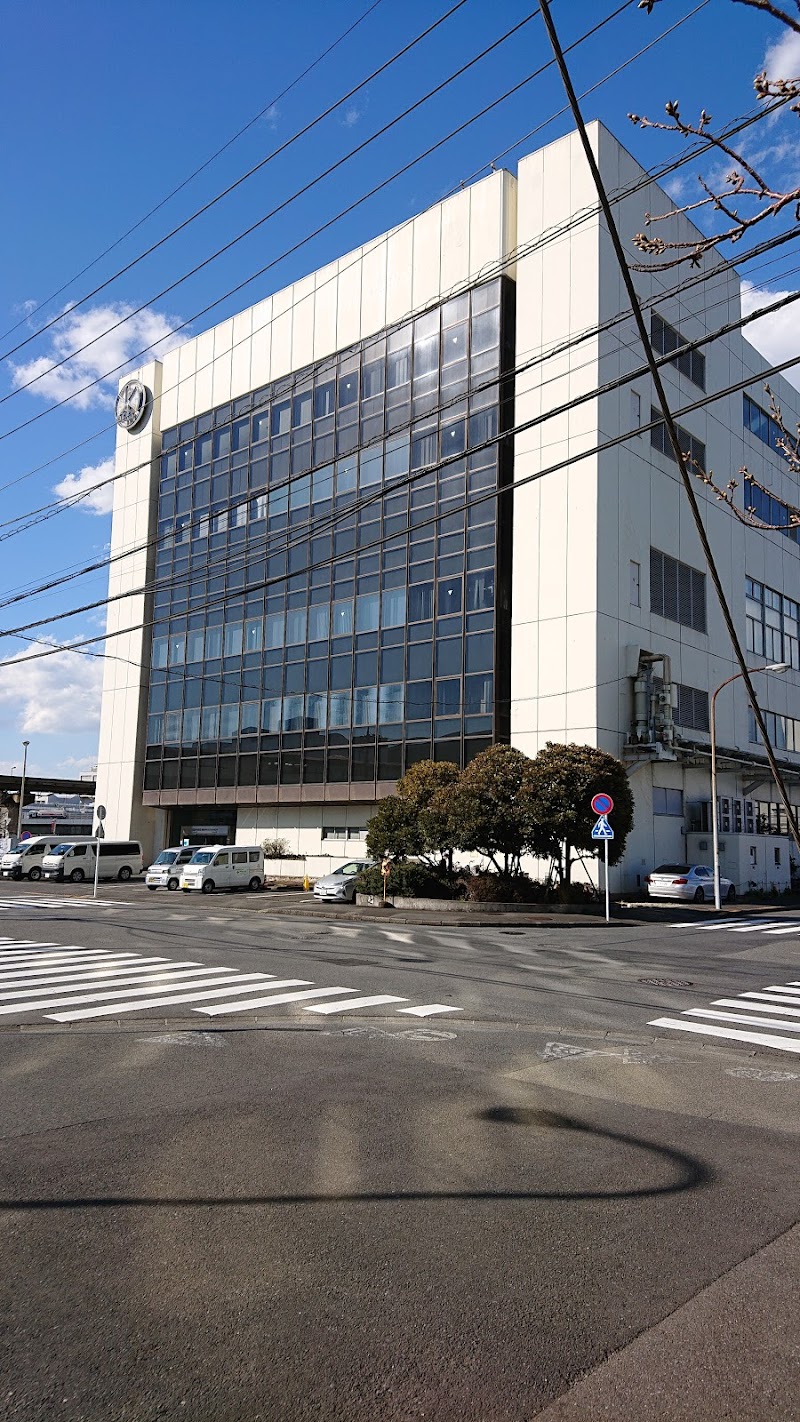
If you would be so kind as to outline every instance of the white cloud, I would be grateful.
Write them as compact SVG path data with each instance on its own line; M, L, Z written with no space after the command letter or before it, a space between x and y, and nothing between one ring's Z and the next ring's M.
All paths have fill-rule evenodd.
M278 121L280 114L279 106L275 103L272 103L263 116L264 120L271 130L275 131L278 125Z
M160 358L187 337L173 334L180 320L148 308L136 313L131 305L111 303L83 310L66 308L62 320L49 333L50 352L19 364L9 362L15 389L34 381L30 393L49 400L71 398L78 409L113 404L121 374L153 357Z
M782 310L751 322L744 330L743 334L767 360L776 364L793 356L800 358L800 327L796 305L790 305ZM770 291L744 280L741 290L742 314L747 315L791 293L784 291ZM786 379L800 388L800 365L784 372Z
M79 495L83 495L76 504L76 508L101 516L111 513L113 505L114 489L112 484L105 483L100 489L95 486L111 478L114 472L114 457L108 457L95 466L85 466L76 474L69 474L53 487L53 492L59 500L72 500Z
M59 651L38 660L23 662L17 660L48 648L51 643L41 640L26 645L2 670L0 681L0 713L13 712L13 722L19 734L42 735L56 734L60 736L83 735L89 730L96 730L99 720L103 670L103 660L67 651Z
M784 34L767 48L762 66L770 80L783 79L787 80L800 78L800 33L787 28Z
M362 116L362 111L355 106L351 106L346 109L341 121L342 125L347 128L354 128Z

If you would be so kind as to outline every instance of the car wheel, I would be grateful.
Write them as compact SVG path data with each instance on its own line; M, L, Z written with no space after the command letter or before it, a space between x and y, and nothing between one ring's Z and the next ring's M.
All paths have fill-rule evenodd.
M210 879L205 879L202 885L202 893L207 895L213 893L215 886L214 881Z
M11 870L11 876L10 876L13 881L21 881L23 877L21 870L17 869Z
M129 866L122 866L119 871L117 877L120 882L126 882L130 880L132 876L132 872Z
M695 903L705 902L705 890L701 887L699 885L694 894L693 898Z
M77 883L85 882L85 874L83 870L79 868L76 868L70 873L69 878L70 882Z
M42 872L41 868L37 866L33 866L30 870L28 876L29 880L33 882L38 882L42 877Z
M175 878L170 878L167 885L168 890L173 892L178 890L179 886L179 881Z
M728 890L726 897L727 902L731 903L735 902L736 898L736 891L734 885L731 885Z
M260 890L262 886L262 882L260 878L255 875L250 881L248 887L251 892L254 892Z

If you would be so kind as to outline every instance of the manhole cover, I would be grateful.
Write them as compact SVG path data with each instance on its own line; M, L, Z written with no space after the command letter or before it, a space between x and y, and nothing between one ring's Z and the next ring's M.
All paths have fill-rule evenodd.
M642 978L638 979L641 984L665 988L687 988L693 986L693 982L689 980L666 978Z

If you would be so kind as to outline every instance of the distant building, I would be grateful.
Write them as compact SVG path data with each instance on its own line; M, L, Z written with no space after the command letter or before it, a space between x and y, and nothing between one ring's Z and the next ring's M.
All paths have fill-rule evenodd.
M596 744L628 761L636 822L612 887L635 890L658 862L710 859L712 814L719 816L723 871L740 886L789 882L791 844L740 681L719 699L720 798L710 804L709 703L712 690L737 669L628 309L625 292L580 144L572 134L521 160L517 176L499 171L144 367L119 394L111 590L108 625L114 657L106 660L97 787L110 835L141 838L147 852L186 838L284 839L314 870L359 851L373 807L410 765L430 757L465 763L492 742L510 742L533 755L550 740ZM762 384L766 364L738 328L671 361L669 352L737 321L741 313L739 274L713 253L702 268L635 274L671 401L696 465L724 483L744 465L771 491L768 499L743 479L734 497L779 522L800 502L799 484L778 452ZM794 787L800 771L800 549L797 528L763 533L746 527L698 480L695 489L742 641L754 666L785 660L788 674L755 678L776 748ZM668 211L672 202L602 125L590 134L627 245L649 211ZM778 377L770 379L791 428L800 404L797 391ZM697 229L675 217L661 235L691 242Z
M33 802L23 806L21 828L22 836L55 833L63 834L64 838L93 835L94 798L74 795L41 794L35 796Z

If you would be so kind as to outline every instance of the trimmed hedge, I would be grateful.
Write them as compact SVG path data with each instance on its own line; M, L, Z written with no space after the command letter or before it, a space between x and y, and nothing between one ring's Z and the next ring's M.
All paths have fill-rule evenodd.
M453 898L451 887L445 880L439 878L425 865L412 861L401 861L392 864L387 886L387 895L408 898ZM375 865L360 873L356 882L357 893L383 897L383 879L379 865Z

